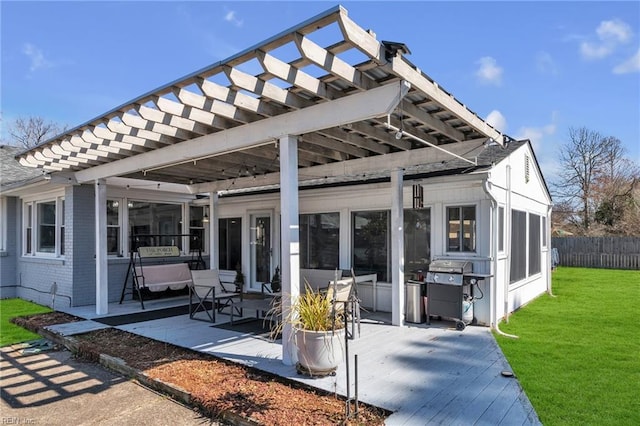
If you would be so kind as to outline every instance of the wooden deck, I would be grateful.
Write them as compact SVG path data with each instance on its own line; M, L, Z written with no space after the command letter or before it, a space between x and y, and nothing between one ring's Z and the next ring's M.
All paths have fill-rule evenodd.
M424 324L395 327L388 324L389 316L377 313L362 321L362 335L349 343L351 389L349 394L354 395L354 355L358 354L358 400L394 411L385 424L396 425L445 424L450 425L519 425L540 424L537 416L516 378L503 377L501 372L511 370L489 329L484 327L468 327L462 332L456 331L452 323L435 321L428 327ZM347 395L346 370L344 363L339 368L335 377L311 378L297 374L294 367L284 365L281 360L281 344L261 337L212 327L211 323L189 320L188 315L124 325L117 328L242 363L325 390ZM70 335L93 327L96 323L91 320L74 325L61 325L59 331ZM139 304L110 305L110 314L121 314L131 309L139 312ZM89 319L95 317L87 308L70 308L67 312ZM223 314L216 317L219 323L229 322L229 316ZM156 302L155 308L167 303L183 303L182 302ZM146 309L154 309L153 303Z

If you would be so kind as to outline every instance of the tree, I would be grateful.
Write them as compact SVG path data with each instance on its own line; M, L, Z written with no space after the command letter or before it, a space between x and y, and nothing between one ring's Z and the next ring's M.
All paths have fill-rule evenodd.
M569 129L569 140L561 147L559 157L561 168L558 180L552 184L554 198L558 199L564 212L572 212L565 216L566 224L575 225L574 231L587 235L599 233L610 234L627 234L639 231L628 227L637 220L638 202L637 196L640 173L638 166L624 156L626 151L620 140L614 137L604 137L599 133L583 127Z
M40 144L45 141L58 135L66 131L66 126L61 126L56 123L50 121L46 122L44 118L37 116L25 117L18 118L8 125L9 143L13 145L19 146L25 149L29 149Z

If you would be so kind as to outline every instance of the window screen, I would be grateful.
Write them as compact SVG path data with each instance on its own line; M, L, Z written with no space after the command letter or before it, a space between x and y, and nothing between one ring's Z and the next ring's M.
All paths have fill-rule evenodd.
M510 259L511 263L510 268L510 283L514 283L523 279L526 278L526 262L527 240L526 213L522 211L512 210L511 233L511 242Z
M541 227L541 216L534 214L530 214L529 227L529 268L528 275L530 276L541 272L541 237L540 233Z

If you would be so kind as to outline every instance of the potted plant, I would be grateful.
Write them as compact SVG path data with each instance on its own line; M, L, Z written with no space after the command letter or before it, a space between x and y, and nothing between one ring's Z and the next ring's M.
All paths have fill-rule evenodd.
M275 271L270 283L272 293L277 293L281 291L281 283L280 272L279 267L276 267Z
M281 333L284 324L290 324L293 330L292 337L297 350L298 365L296 365L298 372L314 376L322 376L335 374L335 371L343 357L344 325L342 316L336 316L332 301L323 292L315 292L305 279L305 292L293 300L290 309L282 312L282 321L278 321L272 332L272 336L276 336ZM273 311L282 311L281 307L274 307Z
M244 275L242 271L241 265L238 263L236 266L236 276L234 280L234 283L236 287L236 291L241 292L244 286Z

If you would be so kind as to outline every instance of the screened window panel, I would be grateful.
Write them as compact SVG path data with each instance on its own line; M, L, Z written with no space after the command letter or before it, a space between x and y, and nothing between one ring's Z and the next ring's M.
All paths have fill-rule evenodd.
M510 283L514 283L526 278L526 262L527 240L526 213L518 210L512 210L511 232L510 271Z
M352 213L353 249L352 253L353 259L352 265L357 273L372 272L377 273L378 280L383 281L388 281L390 268L389 211L369 211L367 212L356 212Z
M340 214L336 212L334 213L323 213L300 215L299 221L300 229L300 260L302 268L317 269L334 269L339 267Z
M430 252L431 230L430 226L431 220L430 209L404 209L404 244L405 270L417 275L428 270L431 256Z
M540 233L541 229L541 217L538 215L530 214L529 225L529 271L528 275L530 276L541 272L541 237Z
M241 265L241 257L242 249L241 244L242 222L241 218L225 218L223 219L219 219L219 269L226 270L234 270Z
M151 238L145 237L139 237L134 241L135 249L139 246L151 245L168 246L176 246L182 249L182 238L175 236L183 233L181 232L182 206L179 204L169 204L134 201L129 204L129 219L130 235L135 236L146 235L150 234L160 236Z

